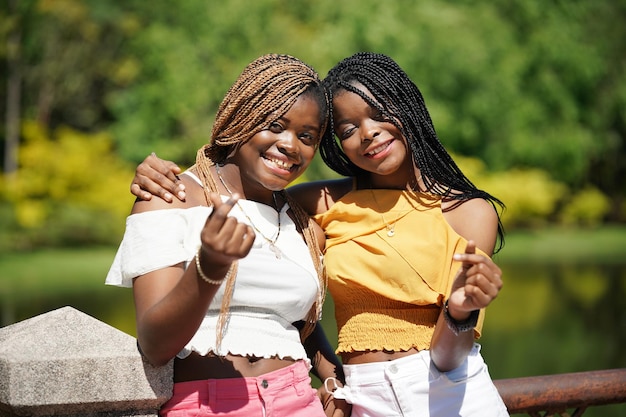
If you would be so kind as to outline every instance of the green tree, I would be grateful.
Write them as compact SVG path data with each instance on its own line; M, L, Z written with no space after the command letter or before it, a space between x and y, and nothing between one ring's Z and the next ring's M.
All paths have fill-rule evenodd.
M186 0L173 7L170 1L56 0L12 0L0 4L0 31L8 40L0 46L0 56L8 65L0 67L0 75L8 81L0 86L0 93L13 98L0 104L5 115L2 141L9 149L15 145L16 120L35 120L52 129L65 125L82 132L110 131L115 148L123 158L136 164L152 151L186 166L192 164L196 149L208 140L216 106L245 64L261 54L271 52L290 53L313 65L322 75L341 58L361 50L384 52L398 61L423 92L442 141L452 152L481 159L489 172L514 174L502 178L522 178L518 172L543 172L538 176L565 187L566 191L545 219L568 218L594 206L594 219L606 210L603 202L584 190L593 190L611 198L607 220L626 220L624 205L626 165L626 80L623 76L626 58L626 0L570 1L477 1L425 0L416 5L414 1L334 0L305 1L269 0L248 1ZM331 175L318 158L304 180ZM566 216L555 213L573 203ZM11 151L5 151L5 162L15 159Z
M124 218L129 214L133 200L128 190L132 172L131 166L114 154L110 136L104 133L87 134L65 127L61 127L52 132L40 124L31 122L25 124L23 132L24 142L20 155L19 168L15 176L0 178L0 202L10 203L11 211L6 214L15 219L11 239L3 239L2 249L18 249L36 246L118 243L124 230Z
M137 30L138 26L131 16L122 12L116 2L87 0L13 0L0 6L0 20L7 29L7 46L0 49L1 55L7 62L6 77L7 100L4 104L5 129L19 131L19 122L13 114L18 114L17 119L34 119L39 123L53 128L63 124L85 131L97 131L111 123L112 118L105 104L106 95L115 89L125 87L136 74L133 70L132 59L121 54L121 44ZM16 141L8 130L5 134L5 166L12 167L18 155L11 148Z

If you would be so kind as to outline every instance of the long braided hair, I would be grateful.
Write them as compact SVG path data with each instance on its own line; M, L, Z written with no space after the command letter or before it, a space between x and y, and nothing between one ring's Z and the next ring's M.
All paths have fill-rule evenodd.
M357 94L371 106L375 108L400 130L406 140L412 155L414 163L420 170L426 191L456 201L448 211L472 198L482 198L490 202L495 209L504 209L504 204L500 200L483 190L478 189L463 173L439 140L421 92L395 61L386 55L367 52L361 52L344 59L330 70L323 82L331 97L342 89ZM334 136L331 106L331 133L324 137L320 146L320 154L325 163L336 172L342 175L366 179L370 174L351 162ZM498 242L494 253L500 250L504 243L504 230L498 213ZM358 88L360 83L370 92L374 99Z
M198 150L195 167L199 177L203 184L206 203L210 206L209 194L217 192L218 187L209 167L223 163L243 144L285 114L302 94L315 99L319 106L321 133L328 134L327 130L330 102L317 72L311 67L295 57L281 54L269 54L260 57L248 64L226 94L218 109L212 131L210 142ZM301 206L297 203L283 190L281 195L292 211L297 228L301 231L308 247L319 279L319 289L317 298L307 315L301 335L302 341L312 332L320 315L326 292L326 276L322 261L322 256L312 225L313 221ZM237 262L227 280L217 325L217 349L219 349L227 323L228 313L237 271Z

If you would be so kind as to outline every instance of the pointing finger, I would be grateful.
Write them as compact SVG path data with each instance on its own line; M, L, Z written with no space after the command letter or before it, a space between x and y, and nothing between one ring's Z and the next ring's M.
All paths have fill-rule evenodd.
M470 261L472 255L474 255L476 251L476 246L475 241L469 240L466 246L464 254L455 254L453 257L454 260L463 262L463 267L462 265L463 270L467 271L472 265Z
M220 210L225 210L224 214L227 214L232 209L239 199L239 195L235 193L229 199L224 202L219 194L215 193L210 193L209 199L213 207L213 212ZM225 207L222 209L223 205Z

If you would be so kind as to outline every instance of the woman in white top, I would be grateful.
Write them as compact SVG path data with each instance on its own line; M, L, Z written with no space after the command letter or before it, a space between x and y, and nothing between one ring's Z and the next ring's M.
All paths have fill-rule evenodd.
M107 284L132 287L136 306L137 335L140 349L150 363L160 366L174 359L174 396L161 408L161 415L181 416L191 412L207 416L343 416L347 404L331 398L321 398L327 407L326 412L310 383L310 368L322 379L339 375L340 366L317 323L323 303L326 283L321 258L324 236L320 229L283 190L287 185L302 174L313 158L321 138L327 131L328 101L316 72L301 61L286 55L265 55L249 64L228 92L218 110L210 143L198 151L196 164L181 176L187 195L185 200L171 204L159 199L136 202L128 219L126 232L106 280Z

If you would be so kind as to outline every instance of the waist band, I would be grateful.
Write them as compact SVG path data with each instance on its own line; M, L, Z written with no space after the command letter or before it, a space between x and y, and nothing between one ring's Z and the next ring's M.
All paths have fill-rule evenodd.
M279 391L308 379L310 366L306 361L297 361L293 365L255 377L199 380L174 383L173 396L168 402L172 402L187 401L197 399L200 403L212 396L217 399L237 399L241 398L245 399L258 397L258 391Z

